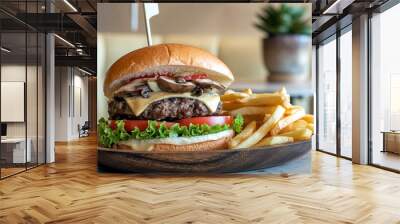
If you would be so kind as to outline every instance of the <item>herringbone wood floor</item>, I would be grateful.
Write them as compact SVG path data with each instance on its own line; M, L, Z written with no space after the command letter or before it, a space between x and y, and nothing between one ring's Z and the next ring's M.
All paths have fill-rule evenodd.
M353 165L348 161L320 153L313 153L313 173L309 175L279 176L181 176L168 177L131 175L125 174L98 173L96 169L96 147L94 137L79 141L57 145L57 163L43 166L19 175L0 181L0 223L158 223L308 223L400 223L400 175L384 171L373 167Z

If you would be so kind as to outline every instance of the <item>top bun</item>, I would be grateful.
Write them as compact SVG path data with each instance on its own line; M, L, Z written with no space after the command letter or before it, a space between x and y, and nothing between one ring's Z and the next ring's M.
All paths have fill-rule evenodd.
M207 74L209 78L227 87L233 82L234 78L231 71L229 69L224 63L215 56L210 53L199 48L180 44L161 44L139 49L131 52L118 59L107 71L104 83L104 94L110 98L115 90L119 89L127 80L156 72L171 72L175 73L186 72L199 72Z

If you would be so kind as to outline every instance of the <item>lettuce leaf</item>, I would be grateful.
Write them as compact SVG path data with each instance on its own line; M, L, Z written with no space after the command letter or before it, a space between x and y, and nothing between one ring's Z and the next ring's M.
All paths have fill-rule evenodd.
M167 127L164 123L157 125L157 121L148 121L148 127L142 131L138 128L133 129L131 132L127 132L124 127L124 120L117 120L115 129L111 128L108 121L104 118L99 119L98 127L99 133L99 141L102 146L109 148L121 141L132 139L139 139L137 140L173 137L187 137L198 136L216 133L231 129L238 133L242 130L243 122L243 118L239 113L235 118L231 126L227 125L213 125L211 126L206 124L198 125L191 124L188 126L180 126L179 124L175 124L171 127Z
M241 114L237 114L237 115L234 120L232 124L232 128L236 133L240 133L243 127L244 121L244 119L242 115Z

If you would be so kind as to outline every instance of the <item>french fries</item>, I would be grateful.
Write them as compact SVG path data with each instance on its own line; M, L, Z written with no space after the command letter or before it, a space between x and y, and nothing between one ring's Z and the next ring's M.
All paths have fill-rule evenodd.
M253 94L252 90L249 88L245 89L241 92L246 93L250 95Z
M293 137L281 136L271 136L263 139L254 146L258 147L263 146L267 146L281 144L289 143L294 141L294 139Z
M293 123L293 125L294 129L301 128L305 128L310 124L305 121L306 120L301 119L296 121Z
M266 136L268 133L279 120L283 117L285 110L282 106L277 106L276 110L274 112L268 120L264 123L248 138L242 142L236 147L239 148L248 148L254 145L259 142L262 138Z
M256 128L256 121L253 120L253 121L248 124L241 132L241 133L237 135L232 139L228 142L230 148L234 148L238 145L245 139L249 137L254 131Z
M244 106L236 101L223 101L222 109L226 111L229 111L234 110L239 108L244 107Z
M290 103L290 96L291 95L287 94L286 88L282 87L277 93L283 96L284 98L282 104L286 109L290 108L292 105Z
M246 125L253 121L256 121L257 125L259 125L263 123L263 119L266 117L268 117L272 115L270 114L255 114L253 115L243 115L244 120L244 124Z
M288 143L295 141L309 140L314 130L314 117L310 114L306 114L303 107L296 105L291 105L290 101L290 97L285 88L281 88L279 91L272 93L255 93L250 89L246 89L239 92L228 90L221 97L222 107L224 114L234 116L239 114L243 115L245 128L229 142L229 148L248 148L254 146L265 146Z
M298 128L308 128L309 123L306 122L308 121L302 120L298 120L296 121L291 124L290 124L280 131L280 133L284 133L287 132L292 131ZM309 129L311 130L310 127Z
M314 123L314 116L310 114L306 114L302 119L309 123Z
M288 107L285 113L285 115L290 115L295 113L301 110L304 111L304 109L300 106L292 106L294 105L290 106L289 109Z
M255 106L252 106L248 107L244 107L236 109L233 110L229 112L230 115L235 116L238 114L244 115L248 115L265 114L271 114L275 111L276 107L277 106L268 106L264 107L260 106L260 107Z
M289 137L293 137L295 141L309 140L310 139L312 135L312 131L310 129L306 128L299 128L301 129L296 129L292 131L284 133L281 133L280 135Z
M233 92L231 93L225 94L221 96L221 100L224 101L230 101L234 100L241 99L249 97L249 94L240 92Z
M280 133L284 133L287 132L292 131L299 128L310 128L308 129L312 130L309 125L310 125L310 124L306 122L307 121L300 119L302 120L298 120L289 125L280 131Z
M300 110L290 115L285 117L278 122L271 131L271 135L274 136L274 135L278 135L279 132L286 127L292 123L302 118L305 114L304 110Z
M271 114L265 114L262 122L266 122L271 116Z
M238 100L239 104L240 102L242 106L261 106L259 105L270 106L279 105L283 103L285 99L285 98L283 95L274 93L263 93L261 94L254 94L246 98L245 98Z
M306 125L307 129L310 129L313 133L314 131L314 124L310 123L308 125L307 123L307 127Z

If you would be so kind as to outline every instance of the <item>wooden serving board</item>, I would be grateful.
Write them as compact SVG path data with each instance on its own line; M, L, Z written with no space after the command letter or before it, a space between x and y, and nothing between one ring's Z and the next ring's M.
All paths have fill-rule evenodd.
M302 141L294 143L248 149L223 150L204 152L160 152L138 151L98 148L98 166L99 170L124 172L145 173L225 173L249 171L263 169L278 166L300 157L308 153L311 149L311 141Z

